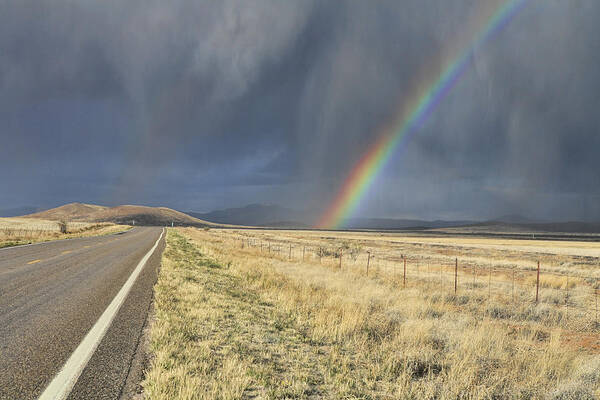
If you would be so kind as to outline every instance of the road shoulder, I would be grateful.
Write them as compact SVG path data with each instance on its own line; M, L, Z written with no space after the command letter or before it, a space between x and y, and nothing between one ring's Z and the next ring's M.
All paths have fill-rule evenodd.
M165 244L164 234L156 249L148 260L143 270L100 344L76 383L68 399L121 398L128 392L135 392L142 376L146 354L146 349L144 345L144 330L147 325L148 315L153 297L153 288L156 282Z

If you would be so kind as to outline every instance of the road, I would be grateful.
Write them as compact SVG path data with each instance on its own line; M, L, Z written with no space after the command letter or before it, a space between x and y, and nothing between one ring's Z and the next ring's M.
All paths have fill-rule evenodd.
M37 399L58 374L85 337L97 323L127 281L132 281L134 271L141 271L101 339L81 373L75 376L76 382L68 392L68 399L117 399L122 396L127 380L129 388L139 369L134 360L152 297L152 287L156 280L160 258L164 245L164 234L159 242L163 228L151 227L137 227L127 232L115 235L50 242L0 250L0 399ZM143 268L140 261L157 245Z

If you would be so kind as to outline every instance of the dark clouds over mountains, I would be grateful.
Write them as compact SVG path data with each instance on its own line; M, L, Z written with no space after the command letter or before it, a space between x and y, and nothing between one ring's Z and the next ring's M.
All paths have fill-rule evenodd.
M0 206L7 208L28 205L50 206L72 201L112 204L139 203L200 211L262 201L320 212L348 171L391 117L419 78L453 48L482 9L501 2L421 0L367 2L281 1L90 1L0 1ZM599 2L592 0L532 0L499 36L479 50L467 74L375 184L359 210L362 216L438 218L483 218L512 213L547 219L600 219L600 68Z

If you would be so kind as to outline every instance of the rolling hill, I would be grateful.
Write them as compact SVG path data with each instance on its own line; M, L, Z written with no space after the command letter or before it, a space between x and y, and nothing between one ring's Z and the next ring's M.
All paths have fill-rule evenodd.
M107 208L107 207L81 203L72 203L47 210L25 215L27 217L51 220L58 220L65 219L73 221L87 220L90 215L103 210Z
M59 207L27 215L24 217L52 220L60 220L94 222L111 222L121 224L130 224L145 225L170 225L172 222L174 225L205 226L216 226L215 224L195 218L184 213L165 207L154 207L131 205L122 205L113 207L109 207L80 203L71 203Z

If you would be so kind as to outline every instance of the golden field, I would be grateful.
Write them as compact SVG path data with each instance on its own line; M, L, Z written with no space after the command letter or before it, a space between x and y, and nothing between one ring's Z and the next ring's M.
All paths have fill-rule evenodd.
M152 399L320 398L417 399L592 399L600 396L600 334L595 301L599 274L596 243L554 242L420 236L411 237L388 234L297 231L235 230L169 229L161 271L155 289L155 307L150 346L152 361L143 383L145 396ZM538 260L541 264L539 299L535 302Z
M57 221L33 218L17 218L0 218L0 248L5 247L39 242L52 240L101 235L115 233L129 229L131 227L109 223L77 222L66 222L66 233L61 233L59 225Z

